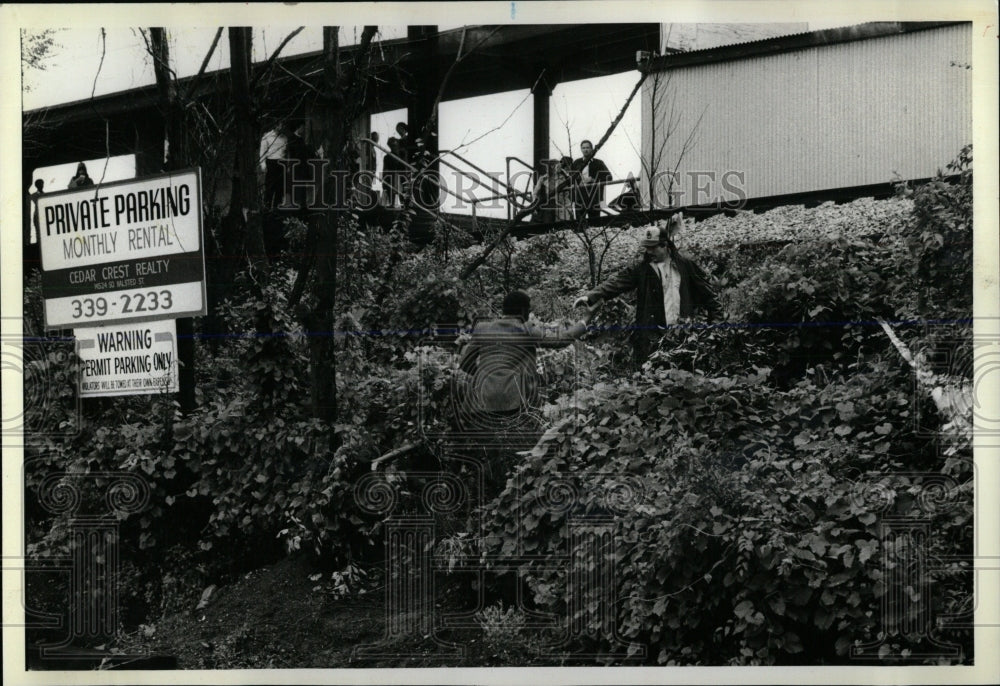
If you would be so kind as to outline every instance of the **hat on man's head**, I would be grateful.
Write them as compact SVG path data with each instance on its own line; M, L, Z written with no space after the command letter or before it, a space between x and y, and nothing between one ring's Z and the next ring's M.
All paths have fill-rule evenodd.
M658 220L656 225L644 228L640 243L643 248L650 247L654 247L662 243L671 242L684 225L683 214L679 212L672 215L666 220Z
M655 225L644 228L640 241L640 245L644 248L651 247L655 247L666 241L668 235L665 229Z
M645 229L646 233L659 231L659 242L672 242L684 227L684 218L682 213L678 212L667 219L662 219L657 221L656 226ZM648 247L653 244L644 241L649 237L644 235L643 247Z

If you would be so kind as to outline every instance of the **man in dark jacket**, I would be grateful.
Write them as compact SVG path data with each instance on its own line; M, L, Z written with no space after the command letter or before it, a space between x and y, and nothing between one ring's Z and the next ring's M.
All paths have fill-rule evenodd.
M592 143L588 140L584 140L581 144L582 158L575 160L572 164L571 171L573 180L577 185L576 191L577 219L584 211L589 220L597 220L600 216L600 207L604 194L604 184L612 180L612 174L604 162L594 157L594 151Z
M666 326L675 324L682 318L692 317L697 309L706 310L712 318L720 315L716 295L705 274L694 262L679 254L673 242L673 237L683 224L683 218L678 214L672 216L666 227L654 226L645 229L641 244L645 251L644 259L601 284L574 302L576 306L593 305L632 290L636 291L636 322L632 334L636 367L641 366L653 351Z

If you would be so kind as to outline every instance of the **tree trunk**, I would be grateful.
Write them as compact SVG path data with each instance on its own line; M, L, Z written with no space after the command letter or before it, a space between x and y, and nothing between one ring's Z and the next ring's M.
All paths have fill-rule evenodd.
M175 82L171 77L169 49L165 29L161 27L150 27L150 48L161 109L164 119L163 133L169 150L165 164L167 170L181 169L189 165L187 140L183 106L178 101ZM183 412L193 411L196 405L195 387L196 383L194 333L193 318L185 317L176 320L177 340L179 400Z
M315 306L308 316L307 325L312 334L309 338L311 389L311 402L314 417L325 421L332 426L336 422L337 408L336 342L334 328L334 308L337 292L337 264L338 230L343 199L341 189L328 187L331 180L338 181L342 175L327 175L321 187L324 208L310 220L316 222L317 234L314 289ZM316 104L316 114L322 127L322 144L325 157L332 162L327 172L341 169L340 161L344 123L342 119L343 97L338 88L340 78L338 26L323 27L324 84L321 99ZM331 430L332 449L337 446Z
M367 61L377 26L365 26L354 61L342 69L339 58L338 27L323 27L324 84L315 104L314 121L320 126L324 153L329 162L323 190L323 209L313 216L315 243L311 246L316 258L312 290L314 306L305 316L305 324L309 332L311 395L312 415L331 424L331 449L336 449L338 441L332 427L336 423L338 406L336 333L334 327L338 287L343 275L338 274L339 231L347 210L347 173L350 161L345 151L350 125L364 109L364 75L359 67Z
M231 199L231 212L238 212L244 226L244 248L249 258L252 279L261 291L267 285L269 274L269 265L264 242L261 209L262 204L257 182L257 170L260 135L257 114L254 110L250 89L252 57L252 29L247 27L230 27L228 31L230 48L232 94L234 110L235 140L233 185Z
M189 165L187 143L185 133L183 108L178 99L175 83L171 76L169 49L165 29L161 27L151 27L150 32L150 43L153 61L154 73L164 118L164 133L168 148L165 165L166 170L177 170Z

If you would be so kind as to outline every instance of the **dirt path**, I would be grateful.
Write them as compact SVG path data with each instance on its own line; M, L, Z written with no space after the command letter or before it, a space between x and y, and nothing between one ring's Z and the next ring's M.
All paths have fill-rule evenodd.
M249 573L234 584L217 589L203 609L178 613L157 622L148 643L153 650L177 656L179 669L344 667L351 664L352 646L379 641L383 630L382 603L377 593L353 598L334 598L329 591L329 585L315 578L318 572L303 558L285 560Z
M318 571L304 558L290 558L249 573L235 583L215 590L205 608L173 614L155 623L153 633L143 643L152 651L176 657L179 669L306 668L472 666L525 664L525 655L485 645L481 631L473 629L450 633L446 638L456 646L465 646L464 654L420 635L386 644L383 592L377 589L362 595L338 599L331 591L328 573L317 579ZM360 646L373 646L380 655L356 658L353 650ZM444 602L457 594L443 593Z

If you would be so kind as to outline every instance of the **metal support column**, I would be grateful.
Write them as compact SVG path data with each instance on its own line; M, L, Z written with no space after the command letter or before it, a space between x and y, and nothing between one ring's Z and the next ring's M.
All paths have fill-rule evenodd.
M538 81L533 94L533 160L535 169L539 169L540 161L549 157L550 139L550 128L549 124L550 114L549 104L552 88L544 76Z

